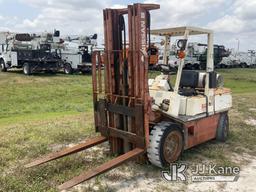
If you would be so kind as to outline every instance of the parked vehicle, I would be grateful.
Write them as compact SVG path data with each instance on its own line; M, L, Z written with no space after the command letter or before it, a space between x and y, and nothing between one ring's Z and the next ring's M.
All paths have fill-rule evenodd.
M242 68L255 67L256 65L256 58L255 51L251 50L248 50L248 52L242 52L232 53L227 57L222 59L222 60L219 65L220 68L238 68L238 67Z
M217 65L217 68L233 68L238 67L240 66L240 62L236 56L232 54L231 53L228 57L224 57L221 62Z
M63 61L63 68L65 73L68 74L72 74L73 72L77 72L81 71L83 73L87 73L91 72L92 68L91 60L92 54L93 49L96 47L97 43L97 34L95 34L91 36L85 36L73 38L69 37L65 39L64 47L60 52L60 56Z
M206 68L207 49L207 45L195 42L190 42L188 44L184 67L186 69L192 70L194 69L201 70ZM227 57L231 54L230 53L228 49L227 51L223 45L214 45L214 65L217 67L220 62L221 62L223 58ZM168 52L167 57L167 65L168 65L173 68L178 68L178 62L177 49L176 45L173 45L170 50L165 50ZM164 54L159 56L159 60L158 64L164 64Z
M36 72L49 72L54 73L58 71L60 62L61 61L56 52L52 52L51 44L47 43L43 43L33 36L29 34L9 33L0 33L1 39L2 50L1 51L0 60L1 72L5 72L12 68L22 68L25 75L29 75Z
M222 60L224 58L229 56L230 55L230 51L223 46L224 45L219 45L215 44L214 47L214 66L217 67ZM204 69L206 68L207 56L207 51L208 49L206 44L204 44L198 43L197 46L205 48L202 50L204 50L203 52L195 53L195 54L200 62L200 69Z

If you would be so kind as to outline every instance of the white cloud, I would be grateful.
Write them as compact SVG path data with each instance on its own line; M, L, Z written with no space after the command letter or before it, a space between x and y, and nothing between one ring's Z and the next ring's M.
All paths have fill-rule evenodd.
M212 8L216 6L220 6L222 2L226 1L224 0L203 0L205 1L197 0L182 0L184 1L178 0L147 0L144 2L149 3L159 3L160 5L160 10L154 11L152 13L153 17L152 20L153 25L157 27L166 27L175 26L190 25L194 25L198 23L201 19L199 18L201 17L205 14Z
M108 4L109 6L110 1L108 0L103 1L99 0L92 0L94 1L88 0L19 0L22 2L35 7L41 8L52 7L52 8L71 9L75 8L78 9L96 9L105 8Z
M226 15L221 18L209 23L208 23L207 27L213 29L218 32L233 33L239 33L243 31L245 23L240 19L235 16L227 15Z
M240 1L242 0L237 0L235 4L234 5L234 14L238 17L242 19L251 20L255 20L256 18L256 14L255 10L256 6L256 1L252 0Z
M25 19L16 26L17 30L24 30L36 32L43 31L52 31L53 29L57 29L61 30L61 33L65 35L68 34L82 34L102 33L102 9L108 5L108 1L104 1L96 0L92 1L88 0L75 0L71 1L67 0L49 0L45 1L31 0L21 0L21 2L25 3L40 10L40 12L36 18L30 19Z
M64 34L71 33L93 33L95 32L102 33L103 24L102 11L105 7L118 8L124 7L127 5L119 4L112 4L111 0L93 0L95 1L87 0L48 0L44 1L40 0L19 0L22 2L41 10L41 11L37 17L32 19L24 19L17 27L18 31L24 29L35 31L49 30L49 28L59 28ZM186 0L182 1L178 0L146 0L145 3L159 3L162 9L152 12L152 23L153 27L165 27L190 24L196 24L200 17L206 13L209 8L220 5L224 0Z
M256 1L254 0L235 0L230 10L232 10L227 14L226 14L222 17L221 17L214 21L209 22L207 26L215 31L219 40L219 42L221 42L225 44L234 43L231 46L235 47L238 39L240 40L240 43L242 50L246 51L249 49L256 49L256 41L253 37L256 35Z
M232 7L232 9L231 13L227 14L220 18L215 21L209 23L208 26L214 29L218 32L242 33L253 31L251 30L254 29L254 25L256 22L256 11L255 13L256 5L256 1L252 0L240 1L242 0L236 0Z

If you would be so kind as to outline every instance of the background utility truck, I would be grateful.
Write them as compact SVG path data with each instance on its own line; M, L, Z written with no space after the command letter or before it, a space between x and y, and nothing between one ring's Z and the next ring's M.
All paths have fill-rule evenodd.
M65 38L64 39L60 38L60 32L58 31L53 32L55 33L43 33L38 35L34 35L34 39L38 39L37 40L36 42L40 42L42 44L49 44L52 52L56 53L57 57L60 59L59 68L63 70L65 74L71 74L76 71L80 71L83 73L87 73L91 71L91 54L92 50L96 47L97 43L97 34L96 34L89 36L81 36L71 37L69 36Z
M256 66L256 55L254 50L248 50L248 52L232 52L229 57L223 58L219 65L220 68L236 68L240 67L243 68L247 68L251 67L252 68Z
M39 72L43 71L48 72L52 72L54 73L58 71L59 67L60 59L56 53L57 52L52 52L51 44L46 42L42 43L40 38L37 37L37 36L24 33L16 33L2 32L0 35L0 43L2 46L0 60L1 71L5 73L8 69L15 68L22 68L25 75L29 75L35 72ZM51 38L59 36L59 32L57 30Z
M187 46L187 52L186 56L184 60L184 69L192 70L196 69L197 70L201 70L206 68L207 56L207 44L205 44L194 42L189 42ZM162 65L167 64L169 67L174 68L178 68L178 63L179 59L177 55L177 53L178 47L174 43L170 48L170 41L171 40L167 39L169 42L165 49L164 48L163 54L159 59L159 64ZM223 45L214 45L214 66L218 68L219 64L222 60L230 55L230 51L226 49Z

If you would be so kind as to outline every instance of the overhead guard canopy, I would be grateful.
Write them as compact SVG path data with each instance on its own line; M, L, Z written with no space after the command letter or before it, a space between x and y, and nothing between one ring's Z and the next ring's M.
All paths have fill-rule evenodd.
M186 30L190 31L189 32L189 35L195 35L210 34L214 32L211 30L201 28L197 27L185 26L183 27L167 28L159 29L155 29L151 30L151 34L153 35L164 36L183 36Z

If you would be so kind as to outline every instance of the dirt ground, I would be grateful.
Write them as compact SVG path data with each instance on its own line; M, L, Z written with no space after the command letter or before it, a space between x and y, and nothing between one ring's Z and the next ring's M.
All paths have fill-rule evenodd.
M78 185L70 190L66 190L69 192L102 191L130 192L145 192L152 191L161 192L165 191L172 192L217 192L252 192L256 191L255 185L256 171L256 157L248 154L244 153L240 155L233 153L232 156L233 161L240 165L240 170L239 177L238 181L232 182L192 182L190 177L190 173L188 173L188 180L185 182L168 182L164 180L161 176L161 169L154 167L150 165L140 165L133 162L130 162L103 175L91 180ZM103 147L97 147L92 149L86 153L87 160L93 160L93 154L97 153L100 156L107 152L106 145ZM191 164L185 161L181 163ZM205 160L204 163L207 163L208 160Z
M207 182L195 183L189 184L187 188L188 189L187 191L197 192L204 191L211 191L230 192L252 192L256 191L255 185L256 171L256 161L255 157L250 156L250 163L242 167L241 168L241 172L240 172L238 181L234 182L217 182L219 183Z

